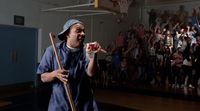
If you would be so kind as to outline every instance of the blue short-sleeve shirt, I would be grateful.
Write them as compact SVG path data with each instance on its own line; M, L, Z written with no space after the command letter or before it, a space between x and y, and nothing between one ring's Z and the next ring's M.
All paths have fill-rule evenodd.
M72 95L73 101L75 105L76 109L76 111L98 111L98 109L95 100L94 101L92 90L90 84L90 78L87 74L86 69L88 65L89 61L85 56L85 52L84 48L81 49L75 52L71 52L69 48L66 47L66 42L56 43L56 47L58 50L58 56L59 56L61 60L61 64L65 70L69 70L69 73L68 82ZM51 97L49 103L48 111L71 111L70 105L62 82L58 80L56 80L52 82L52 92ZM46 49L41 61L39 65L37 70L37 74L42 74L46 72L51 72L57 69L59 69L54 52L53 47L51 46Z

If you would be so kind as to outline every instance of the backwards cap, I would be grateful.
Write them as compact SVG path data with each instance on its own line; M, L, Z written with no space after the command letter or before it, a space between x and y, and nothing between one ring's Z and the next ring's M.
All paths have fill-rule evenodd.
M61 41L65 40L66 35L64 33L70 29L70 27L74 25L74 24L81 23L82 25L82 22L78 20L74 19L70 19L64 24L63 29L58 35L59 40L61 40Z

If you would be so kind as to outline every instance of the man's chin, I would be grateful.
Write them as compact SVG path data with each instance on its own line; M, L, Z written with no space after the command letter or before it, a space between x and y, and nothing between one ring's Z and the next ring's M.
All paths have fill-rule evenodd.
M83 45L83 41L81 41L80 43L79 41L79 45L78 43L76 48L80 48L83 47L84 43Z
M85 40L81 40L80 43L80 45L83 45L84 41Z

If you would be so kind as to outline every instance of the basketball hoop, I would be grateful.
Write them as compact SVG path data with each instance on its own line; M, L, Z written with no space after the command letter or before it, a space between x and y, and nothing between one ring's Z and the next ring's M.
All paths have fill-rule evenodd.
M118 0L118 3L120 8L120 12L122 15L126 15L127 17L129 7L133 0Z

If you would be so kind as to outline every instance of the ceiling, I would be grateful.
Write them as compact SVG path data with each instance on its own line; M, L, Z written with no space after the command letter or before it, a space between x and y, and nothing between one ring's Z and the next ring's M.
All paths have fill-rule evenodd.
M72 14L73 15L79 13L85 14L89 14L90 16L90 13L95 14L105 14L110 13L109 11L105 10L99 10L94 8L94 6L89 5L78 7L80 6L76 7L77 5L92 4L90 3L94 0L33 0L39 2L43 4L44 4L52 5L52 8L48 9L44 9L41 11L52 11L67 12ZM136 5L134 4L136 3L140 3L137 1L145 1L143 0L132 0L135 2L132 2L131 6L138 6ZM74 8L68 8L72 6Z
M85 4L90 3L94 0L35 0L33 1L37 1L41 3L52 5L57 7L68 6L72 5ZM132 6L139 3L144 2L144 0L132 0L135 2L132 2L131 6Z
M72 5L76 5L86 3L88 3L92 0L33 0L44 4L47 4L59 7Z
M76 15L78 14L80 16L88 16L88 14L90 15L103 14L110 13L110 12L103 10L98 10L94 8L94 4L92 5L87 5L89 4L93 4L90 2L94 0L33 0L39 2L43 4L53 5L51 6L53 7L48 9L44 9L41 11L48 12L52 11L61 12L67 12L67 13L72 15ZM83 6L78 6L80 5L85 5ZM74 8L71 8L72 7Z

